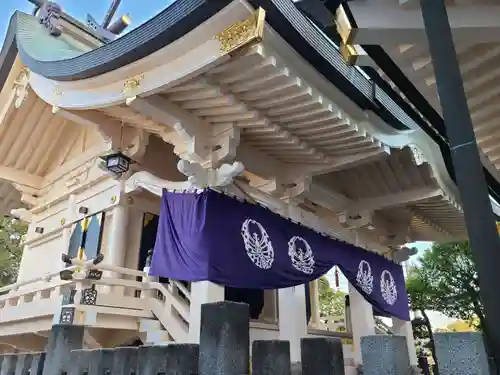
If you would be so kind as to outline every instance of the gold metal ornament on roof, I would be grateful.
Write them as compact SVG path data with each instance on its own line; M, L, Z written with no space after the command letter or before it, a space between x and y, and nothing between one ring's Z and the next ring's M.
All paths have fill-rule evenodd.
M126 104L128 105L134 100L135 100L137 95L140 88L141 82L144 78L144 75L140 75L129 79L125 81L123 86L122 93L125 96L126 100Z
M335 17L335 22L336 28L341 40L339 48L342 56L347 65L352 66L357 64L357 61L361 54L359 50L360 46L356 45L354 42L355 37L357 32L357 28L353 26L350 20L344 5L340 5L337 9Z
M15 108L20 108L23 102L27 99L28 95L29 87L29 71L27 67L23 67L20 72L18 76L14 82L15 97L16 97L15 103Z
M234 52L247 45L257 43L261 41L263 37L265 20L265 13L264 9L260 8L253 12L251 17L245 20L236 22L215 36L214 39L220 42L220 52L224 54Z

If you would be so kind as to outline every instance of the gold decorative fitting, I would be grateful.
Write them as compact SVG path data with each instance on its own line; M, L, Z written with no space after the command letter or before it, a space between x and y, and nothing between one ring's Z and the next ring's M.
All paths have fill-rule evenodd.
M15 101L15 108L20 108L23 102L27 99L28 95L29 81L29 71L27 67L23 67L20 72L14 83L14 87L16 100Z
M339 34L343 43L347 45L353 44L353 42L357 32L357 28L353 27L346 11L344 5L340 5L337 9L336 13L335 22L337 31Z
M136 99L136 95L137 95L140 88L141 82L144 78L144 75L140 75L129 79L125 81L123 86L122 93L126 98L126 104L129 105L132 101Z
M265 13L264 9L260 8L253 12L251 17L245 20L236 22L215 36L214 39L220 42L220 50L222 54L235 52L244 46L247 46L251 44L259 43L263 38L265 19Z
M355 47L351 45L347 44L341 43L339 49L342 56L347 65L354 66L356 63L359 55L358 54Z
M419 148L415 145L412 144L408 146L412 154L413 160L415 164L415 165L419 166L425 163L426 161L425 155L424 154L421 150L420 148Z
M60 221L60 224L61 226L65 225L66 221L63 217Z
M29 69L25 66L23 67L22 67L14 83L18 85L23 84L23 83L26 78L29 78Z

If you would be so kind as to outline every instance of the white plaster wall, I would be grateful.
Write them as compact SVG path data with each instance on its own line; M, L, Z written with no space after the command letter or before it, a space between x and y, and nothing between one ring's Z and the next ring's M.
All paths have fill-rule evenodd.
M61 255L67 252L69 236L65 237L62 232L69 231L69 228L62 228L61 224L62 220L68 225L73 222L81 219L85 216L78 213L78 208L84 206L89 210L88 215L110 208L113 204L111 199L116 193L115 181L106 180L76 194L75 207L70 211L68 207L68 199L64 199L39 213L34 215L32 223L28 226L28 231L25 239L27 244L24 249L19 274L18 281L25 281L54 272L58 272L63 266ZM102 248L106 252L110 220L106 212ZM43 228L43 235L35 232L35 227Z
M48 241L30 246L25 246L19 272L18 281L25 281L51 273L60 271L62 265L61 256L64 251L64 246L61 235L48 239Z
M268 328L263 328L260 323L256 323L250 322L250 343L256 340L279 340L279 330L276 324L274 329L271 324Z

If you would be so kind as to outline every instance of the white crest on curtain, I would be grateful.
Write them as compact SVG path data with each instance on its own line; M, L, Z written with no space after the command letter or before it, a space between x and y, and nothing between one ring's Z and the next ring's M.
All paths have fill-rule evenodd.
M358 266L358 270L356 278L356 282L363 292L367 294L371 294L373 290L373 278L370 265L366 260L361 260Z
M295 236L289 240L288 245L288 254L291 258L292 264L296 269L306 274L312 274L314 270L315 263L313 253L311 248L307 241L301 237Z
M274 259L274 251L268 233L260 223L252 219L246 219L243 223L241 229L241 234L243 239L246 252L251 261L258 267L262 269L271 269ZM257 230L252 232L250 230L250 225L256 226Z
M396 285L394 279L392 275L388 270L384 270L381 275L380 285L381 289L381 293L384 301L390 305L394 305L397 299L397 290Z

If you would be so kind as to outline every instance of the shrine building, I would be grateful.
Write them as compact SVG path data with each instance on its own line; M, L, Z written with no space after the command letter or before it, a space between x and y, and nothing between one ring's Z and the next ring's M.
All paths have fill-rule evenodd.
M17 283L0 288L0 350L43 351L52 326L59 323L85 325L85 346L92 348L199 341L201 304L226 300L249 303L251 322L250 339L289 339L292 362L300 359L300 338L322 336L342 338L347 374L354 374L361 361L360 337L377 333L406 336L411 365L417 365L402 265L414 252L405 245L417 241L457 241L468 236L443 130L425 117L439 118L430 60L420 42L415 8L384 0L387 10L376 10L371 1L353 2L329 9L323 20L303 2L287 0L177 0L155 17L127 33L118 35L130 21L126 16L107 28L89 17L86 24L68 15L54 2L40 2L33 13L13 13L0 56L0 212L29 222ZM500 213L496 200L500 154L495 139L498 108L490 97L499 96L494 80L475 74L481 65L492 78L499 72L480 59L487 55L495 62L495 39L480 45L456 23L464 69L468 68L466 81L495 213ZM345 317L339 325L319 315L318 278L331 270L343 273L349 283ZM382 26L387 18L399 19L405 20L390 30ZM380 317L392 318L392 328L381 325ZM365 43L384 46L363 49ZM389 69L391 60L401 71ZM402 80L413 85L401 87Z

